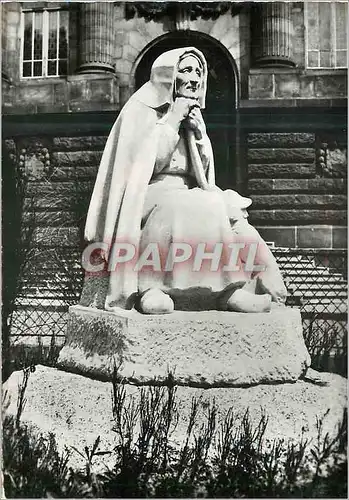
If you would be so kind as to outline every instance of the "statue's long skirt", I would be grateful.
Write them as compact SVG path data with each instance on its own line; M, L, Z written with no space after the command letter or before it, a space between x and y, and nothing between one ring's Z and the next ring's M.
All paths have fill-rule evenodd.
M177 189L171 188L166 189L162 183L149 185L144 206L140 247L140 254L145 256L149 253L151 265L153 257L157 257L159 265L158 253L160 257L160 266L149 265L142 268L138 277L139 291L143 292L150 288L158 288L169 292L174 289L184 290L193 287L200 287L218 291L222 290L232 282L245 281L248 277L242 268L240 260L231 261L234 243L236 239L231 227L223 197L220 192L205 191L198 188L189 189L185 186Z
M174 300L176 309L201 310L215 309L223 293L235 286L241 287L248 279L259 277L260 288L254 293L270 293L275 301L285 302L286 291L278 266L270 250L255 229L243 217L231 225L225 199L221 192L207 191L197 188L189 189L185 186L176 187L160 182L148 186L143 213L140 243L134 259L125 268L133 272L137 264L138 295L151 288L158 288L169 294ZM118 272L118 267L115 272L86 273L80 304L91 307L104 308ZM258 272L246 268L251 243L259 246L253 260L253 264L265 266L265 271ZM126 308L132 307L135 299L126 297L128 303ZM97 257L96 264L102 259Z

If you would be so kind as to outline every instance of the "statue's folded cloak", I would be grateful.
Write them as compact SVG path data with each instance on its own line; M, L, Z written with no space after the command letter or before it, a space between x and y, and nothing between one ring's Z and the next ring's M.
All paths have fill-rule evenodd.
M132 244L138 250L144 201L148 185L153 173L161 130L173 103L173 88L179 60L187 53L195 54L203 64L204 76L199 101L201 108L205 103L207 68L205 58L201 52L194 48L189 47L182 49L176 49L163 54L153 63L150 81L141 87L127 102L113 126L107 141L101 160L88 212L85 230L85 239L89 242L104 242L110 249L115 242ZM114 276L113 290L120 290L114 302L119 305L124 306L129 296L137 291L137 273L126 272L124 266ZM208 175L212 177L214 168L211 160Z
M116 240L123 242L133 241L139 237L140 223L146 190L153 172L154 164L156 159L159 130L156 110L149 107L137 100L131 99L123 109L111 130L102 157L87 217L85 232L86 241L104 242L110 245Z

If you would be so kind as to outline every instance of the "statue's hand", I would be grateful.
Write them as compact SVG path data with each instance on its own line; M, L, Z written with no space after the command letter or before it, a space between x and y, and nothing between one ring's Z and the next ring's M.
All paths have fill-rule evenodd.
M196 99L187 98L183 97L177 97L174 102L172 109L169 114L168 119L168 123L175 128L178 129L182 121L185 120L193 108L198 108L198 104Z
M204 134L205 136L206 132L206 127L199 107L195 107L190 110L188 117L185 121L185 123L189 129L193 130L196 138L197 140L201 140Z

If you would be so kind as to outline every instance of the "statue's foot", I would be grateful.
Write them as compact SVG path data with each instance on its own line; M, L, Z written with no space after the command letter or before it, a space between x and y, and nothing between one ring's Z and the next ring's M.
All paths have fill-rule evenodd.
M278 271L275 271L274 276L270 271L269 274L261 275L256 277L256 293L261 294L270 294L274 303L285 304L287 297L287 290Z
M271 309L271 305L272 299L269 294L256 295L246 290L242 289L238 289L230 297L227 302L227 309L231 311L248 313L269 312Z
M287 305L283 302L278 302L272 301L271 308L272 309L276 309L285 308L286 306Z
M147 290L141 298L139 306L142 313L147 314L166 314L174 312L174 303L170 296L164 293L162 290L153 288L148 290Z
M302 379L315 385L324 386L329 385L329 381L327 380L326 375L325 373L318 372L308 367L305 373L303 374Z
M110 306L106 304L104 308L106 311L116 313L120 313L121 308L117 306Z
M217 294L216 305L217 310L227 311L228 309L227 303L236 290L240 289L246 286L247 281L241 281L237 282L234 282L229 285L222 291Z

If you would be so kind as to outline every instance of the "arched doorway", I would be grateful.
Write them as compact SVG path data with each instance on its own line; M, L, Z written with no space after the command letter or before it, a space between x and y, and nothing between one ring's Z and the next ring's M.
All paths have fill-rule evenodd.
M184 46L194 46L203 52L207 61L209 75L208 80L208 89L206 103L206 108L203 113L208 133L212 143L215 158L216 182L222 188L239 188L240 181L239 169L238 124L237 113L239 97L238 92L238 76L235 62L229 53L220 43L209 36L197 32L185 31L180 31L163 35L149 45L140 56L135 75L135 84L136 90L149 79L152 64L157 57L165 51Z

